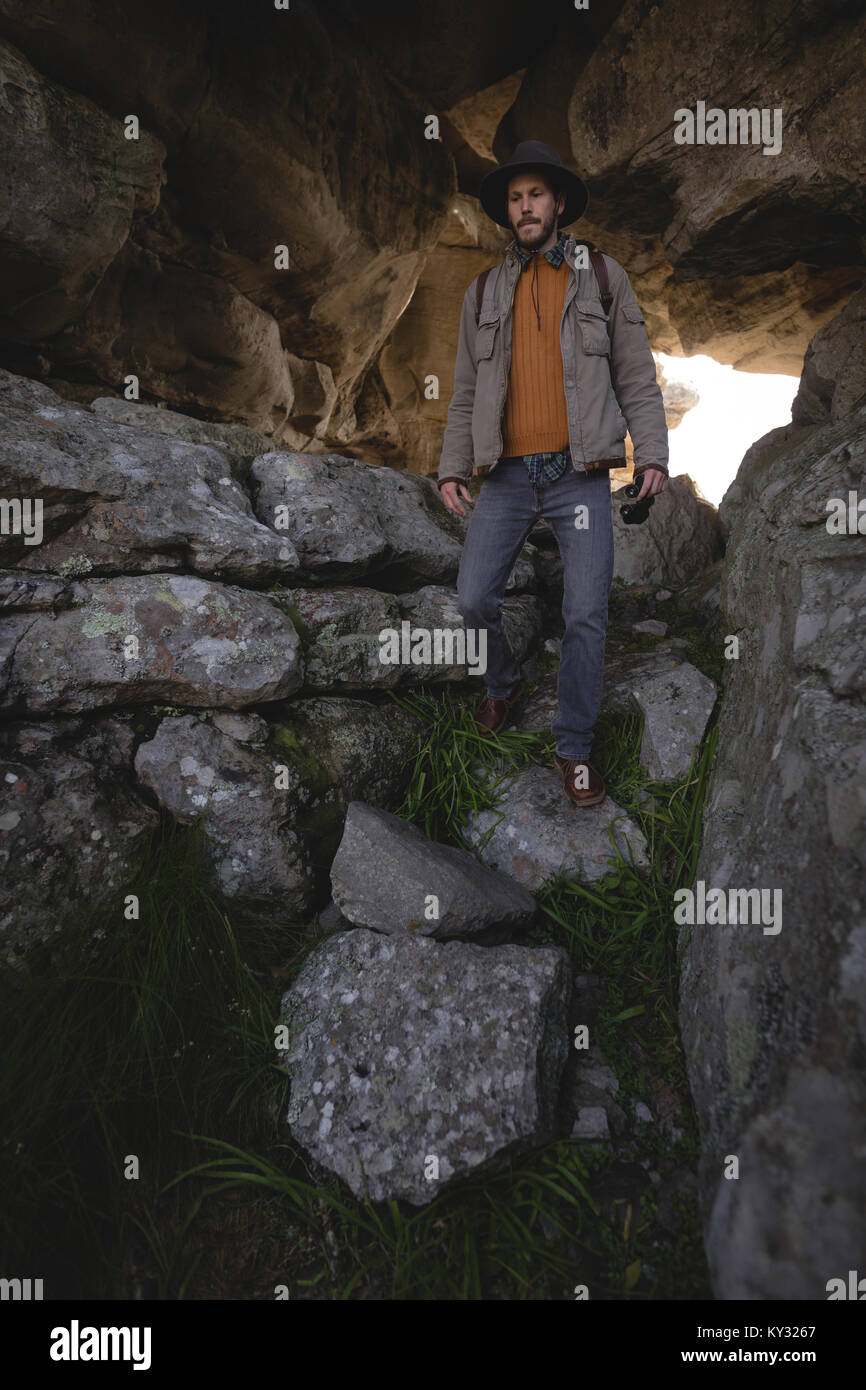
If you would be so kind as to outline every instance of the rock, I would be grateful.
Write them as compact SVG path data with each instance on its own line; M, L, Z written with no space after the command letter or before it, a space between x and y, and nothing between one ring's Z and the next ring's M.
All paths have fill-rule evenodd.
M682 639L669 639L669 643L661 643L651 652L610 652L605 666L602 699L602 711L616 713L633 713L635 708L631 696L646 682L652 683L656 677L680 670L683 664L680 653L686 644ZM543 732L550 729L558 713L557 670L541 676L534 692L522 705L515 720L515 727L522 732Z
M293 408L294 388L277 321L228 278L196 266L175 263L130 239L104 276L87 309L69 333L53 341L49 348L54 375L79 378L89 369L101 382L116 385L133 372L145 399L173 405L180 411L203 412L221 421L238 422L267 436L281 435ZM138 336L130 338L129 322L138 324Z
M395 597L371 588L344 587L315 589L293 588L274 596L278 606L291 617L301 635L304 658L303 694L395 687L408 668L381 660L383 648L380 633L389 628L400 633L401 609Z
M219 445L192 444L125 424L116 424L70 404L47 388L0 370L0 481L7 494L42 499L47 513L42 544L31 546L19 538L4 538L1 552L24 569L55 572L61 577L191 569L208 576L260 583L296 571L299 559L288 540L259 523L237 478L235 458Z
M632 631L639 634L645 634L665 637L669 630L667 624L659 620L653 619L647 619L632 624Z
M408 762L421 724L396 706L372 706L359 700L332 699L291 701L268 710L269 723L258 715L213 711L208 721L192 715L164 718L152 739L139 747L135 766L139 778L165 809L185 823L202 817L214 882L248 922L259 922L264 929L307 918L329 890L329 871L343 833L348 802L361 795L384 809L397 806L405 794L409 773Z
M347 930L353 925L342 914L333 900L329 900L326 906L318 915L316 919L319 926L327 933Z
M615 1095L619 1089L619 1083L611 1067L606 1062L594 1060L590 1054L579 1054L579 1078L581 1087L591 1087L597 1091L611 1095Z
M251 471L256 516L293 544L299 555L299 578L349 582L376 573L382 587L407 587L455 580L462 546L432 482L333 455L321 458L312 455L275 452L255 459Z
M807 348L799 388L791 407L792 422L798 426L821 425L846 419L866 391L866 290L861 289L851 297L839 314L817 332Z
M863 875L866 864L866 807L861 792L866 761L866 648L864 644L866 536L828 531L825 502L863 491L866 453L866 405L856 405L846 417L820 425L776 430L752 448L722 505L729 531L722 598L726 630L740 637L740 659L731 662L719 719L718 749L705 812L696 881L722 889L779 891L784 911L771 935L755 922L725 927L698 923L680 928L682 1039L703 1142L699 1178L709 1266L717 1299L826 1299L826 1280L858 1266L866 1240L861 1154L866 1150L866 1087L861 1059L866 1033L866 934L863 917ZM726 1154L741 1160L737 1183L723 1178ZM849 398L843 369L834 402Z
M680 670L683 665L679 650L660 650L660 645L650 652L621 652L613 655L605 668L605 679L602 696L602 709L607 712L634 714L639 703L639 693L645 684L649 683L651 688L658 678L671 675Z
M428 585L413 593L391 595L378 590L346 585L331 589L292 588L275 596L275 602L292 618L304 644L304 694L344 690L360 690L439 681L461 681L472 675L483 675L486 668L486 647L465 629L454 589ZM504 600L504 622L516 656L521 659L538 633L541 620L537 601L530 595L520 595Z
M653 650L656 653L669 653L678 657L687 650L690 644L688 639L679 637L674 637L659 641Z
M717 693L715 683L688 662L681 662L674 670L645 676L630 693L633 708L645 717L640 756L650 779L668 782L680 781L688 775L694 755L703 737L715 704Z
M443 939L458 936L473 937L494 926L519 931L530 926L537 910L532 894L505 874L486 869L469 853L433 842L410 822L356 800L348 808L343 837L331 868L332 900L351 923L391 935L415 934Z
M107 113L78 91L70 91L39 73L19 50L4 42L0 46L0 143L4 152L4 179L0 200L4 269L0 303L0 339L29 343L55 335L82 314L97 285L127 239L135 214L151 214L158 203L166 147L150 130L142 128L136 141L125 139L123 121Z
M661 588L655 593L654 597L657 602L667 601L674 596L672 589Z
M216 882L227 899L243 911L270 915L273 920L291 920L305 911L313 899L313 875L306 847L292 813L295 799L303 799L311 790L298 785L297 777L281 788L276 787L275 759L192 715L163 718L152 740L140 744L135 757L135 770L141 784L154 794L160 804L185 825L202 816L209 855Z
M607 1114L603 1106L589 1106L580 1109L572 1129L570 1137L589 1141L609 1141L611 1137L608 1122Z
M577 1042L577 1029L585 1027L588 1046L570 1048L563 1079L561 1109L563 1132L575 1138L597 1139L624 1138L628 1129L627 1116L614 1098L619 1090L619 1083L613 1070L607 1063L597 1041L597 1025L606 990L605 984L599 976L579 974L574 977L572 1001L569 1013L569 1034Z
M231 709L287 696L300 686L299 641L291 623L262 595L185 576L155 575L74 582L68 586L68 607L55 614L40 613L9 619L21 625L6 667L0 705L11 710L27 709L33 712L80 711L108 705L129 705L155 701L190 706L220 706Z
M398 595L403 617L410 621L413 628L425 628L432 633L437 629L465 630L459 610L456 590L428 585L412 594ZM503 625L517 663L522 662L542 630L542 614L538 599L532 594L515 594L504 598L501 609ZM467 662L450 665L420 665L408 669L418 672L417 679L461 679L467 676L482 676L486 670L486 645L482 645L479 634L467 635L466 646Z
M426 726L420 718L391 703L373 704L364 700L333 696L291 701L274 707L271 717L274 736L286 762L300 761L311 780L322 779L323 785L332 788L338 820L323 827L321 849L327 872L338 848L349 803L357 799L393 811L404 799L420 739L424 737Z
M471 813L461 830L469 844L478 846L483 863L507 873L534 892L547 877L560 872L567 879L591 884L615 868L608 829L614 825L614 843L640 874L646 874L649 865L645 838L635 823L607 796L598 806L576 807L565 798L559 773L533 765L515 776L507 777L494 793L494 809Z
M133 734L123 719L101 715L93 720L63 718L39 723L13 722L0 726L0 783L3 793L0 808L0 953L5 964L16 965L39 943L49 943L65 914L92 911L102 896L121 887L135 869L157 823L157 814L133 793L131 773Z
M539 675L535 690L518 707L513 716L513 727L521 732L536 733L549 731L557 716L559 706L557 689L558 669Z
M702 353L741 369L798 375L808 340L861 283L850 271L862 261L844 220L862 208L864 156L862 139L840 139L842 132L859 131L862 16L823 9L805 45L800 23L791 21L776 33L771 64L780 77L771 100L755 102L773 123L769 144L782 158L768 156L728 119L730 107L748 108L750 101L730 101L721 93L759 91L770 75L759 53L759 25L731 6L719 14L711 5L675 0L674 7L644 15L624 6L587 53L587 36L560 26L530 59L519 99L509 114L509 130L519 139L538 129L539 114L562 111L556 126L589 186L606 189L603 211L591 202L581 230L635 270L635 288L655 349L687 356ZM701 92L708 47L713 51L714 90L706 93L704 111L711 131L714 107L723 108L725 148L702 143L699 129L690 143L676 142L669 109L663 137L659 120L673 71L684 92ZM804 265L798 249L803 226L821 226L823 257ZM718 279L719 240L725 243L725 278ZM774 113L797 110L796 124ZM770 168L755 182L756 161ZM682 101L695 116L696 101Z
M721 621L721 589L725 563L721 557L679 591L678 600L682 608L693 609L701 616L708 619Z
M58 603L62 603L67 591L67 582L49 575L10 570L6 571L0 570L0 609L1 613L52 611Z
M281 434L293 408L294 388L276 319L224 276L185 264L174 264L129 240L103 278L85 313L69 332L51 344L51 360L55 374L78 377L89 368L103 383L121 383L130 372L138 378L141 394L184 410L203 410L221 420L238 422L264 435ZM137 323L138 336L130 338L129 322Z
M263 745L267 740L269 733L268 725L263 718L253 714L239 714L217 711L211 717L210 722L217 730L241 743L247 743L255 745Z
M412 140L396 155L389 131L414 129L430 98L393 82L376 51L347 37L346 15L301 4L293 13L216 11L195 0L180 18L154 8L137 28L132 43L122 17L79 9L46 26L41 15L14 1L4 10L4 32L44 73L74 73L76 95L55 98L55 86L37 75L55 103L37 120L29 100L26 121L10 97L8 145L23 169L13 186L13 237L5 252L23 282L14 329L15 344L40 336L42 319L29 303L52 274L70 298L75 331L38 344L58 375L118 384L129 370L172 405L217 409L268 433L292 424L292 356L332 377L332 419L316 419L337 446L355 430L355 402L367 371L410 297L457 186L454 164L442 141ZM403 194L370 204L370 180L397 166ZM297 432L308 434L311 390L303 378L299 383ZM127 141L116 115L132 110L141 113L141 141ZM359 121L352 134L345 126L344 97L350 87ZM78 284L90 289L99 288L80 317ZM158 208L150 183L156 173L167 180ZM29 186L35 169L47 176L51 190ZM277 244L290 252L285 264L278 263Z
M270 449L273 443L265 436L241 424L226 424L197 418L141 402L129 401L124 398L103 396L94 399L89 406L93 413L109 421L130 426L142 431L169 435L194 444L214 443L223 445L233 454L239 457L252 459Z
M393 467L407 467L413 474L436 475L452 392L457 333L464 294L473 276L501 261L508 243L507 233L489 220L475 198L458 193L450 203L449 218L421 270L414 294L385 341L358 400L359 445L365 458L381 459ZM439 376L438 393L431 399L424 388L433 364Z
M723 542L716 508L703 498L688 475L682 474L669 479L664 493L656 499L645 523L627 526L619 513L624 500L616 489L613 494L614 556L614 575L630 585L679 588L701 573L723 554Z
M556 1093L568 1046L566 1023L570 978L566 953L557 948L483 947L462 942L439 943L419 935L386 937L361 927L332 937L310 955L284 1000L282 1018L290 1029L285 1064L292 1077L288 1118L293 1138L320 1164L343 1179L356 1197L376 1202L401 1199L420 1207L461 1178L487 1173L551 1138L554 1131Z

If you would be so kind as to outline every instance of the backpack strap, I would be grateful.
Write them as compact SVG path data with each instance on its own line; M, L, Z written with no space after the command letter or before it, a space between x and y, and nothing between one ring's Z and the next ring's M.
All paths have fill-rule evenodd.
M476 283L476 305L475 316L476 326L478 326L480 315L484 291L487 279L490 272L490 267L481 272L477 278Z
M601 302L605 312L609 314L613 296L610 291L608 273L602 253L597 250L590 250L589 253L592 265L599 285Z

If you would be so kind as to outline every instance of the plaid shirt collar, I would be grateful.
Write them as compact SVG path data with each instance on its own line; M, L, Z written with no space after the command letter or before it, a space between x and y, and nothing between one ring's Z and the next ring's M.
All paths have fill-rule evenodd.
M564 231L560 231L556 243L544 255L554 269L558 269L563 260L567 235ZM529 266L535 253L525 251L518 243L515 237L512 247L521 262L521 272Z

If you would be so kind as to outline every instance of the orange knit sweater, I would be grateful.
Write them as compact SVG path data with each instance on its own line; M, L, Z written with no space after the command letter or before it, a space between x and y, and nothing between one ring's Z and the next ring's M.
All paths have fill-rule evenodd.
M520 275L514 296L512 327L512 354L503 424L503 456L561 451L569 444L569 435L560 340L561 317L569 278L565 261L556 269L542 256L535 256L531 265Z

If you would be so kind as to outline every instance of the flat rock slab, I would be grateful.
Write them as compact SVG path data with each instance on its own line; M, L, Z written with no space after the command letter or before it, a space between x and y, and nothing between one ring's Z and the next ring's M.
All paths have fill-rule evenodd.
M356 800L349 804L342 841L331 868L332 899L344 917L355 924L393 935L415 934L439 938L476 935L494 926L518 929L529 926L537 908L532 894L506 874L484 867L468 852L431 842L417 827L400 817Z
M486 669L486 646L465 630L456 589L428 584L417 591L395 595L355 585L333 587L283 589L274 599L298 626L304 647L304 695L341 691L356 691L438 681L461 681L470 676L482 677ZM540 629L541 619L538 601L532 594L505 598L502 617L516 658L521 661Z
M461 549L431 480L335 455L322 456L275 450L256 459L252 466L250 480L255 492L255 511L259 519L287 539L300 558L300 578L313 577L341 581L358 581L368 574L394 568L410 583L449 582L456 578Z
M187 570L220 580L259 583L296 572L299 560L289 541L258 521L236 474L237 462L229 449L210 442L194 443L155 432L152 420L169 412L152 411L147 425L120 423L69 403L45 386L0 370L0 482L4 495L43 500L44 522L41 543L32 545L3 537L2 550L23 569L51 572L67 578L87 575Z
M613 713L634 713L636 708L632 695L637 695L646 683L652 684L658 676L666 676L682 668L683 659L679 650L658 647L651 652L634 652L624 651L612 654L605 666L602 710Z
M651 780L679 781L688 775L693 756L704 734L716 701L717 689L714 682L688 662L683 662L671 670L642 678L632 691L630 696L633 707L645 717L640 756Z
M149 575L70 583L62 611L14 614L8 621L15 640L6 651L0 679L0 705L37 712L78 711L113 705L126 706L154 701L189 706L236 708L259 702L281 699L295 692L301 684L300 641L290 620L264 595L187 576Z
M572 979L567 954L558 948L485 947L463 942L440 943L418 935L391 938L360 928L331 937L310 956L284 1000L282 1016L291 1033L284 1063L293 1074L288 1119L293 1137L318 1163L339 1176L359 1199L402 1199L423 1206L453 1182L491 1169L554 1137L557 1090L568 1053L567 1012Z
M597 881L616 867L608 831L613 823L615 845L643 876L650 870L646 840L639 828L608 795L597 807L576 807L566 799L558 772L533 766L495 788L495 809L472 813L461 830L468 842L479 846L489 830L493 830L480 852L483 862L508 874L534 892L552 874L561 873L568 879L588 883Z
M651 652L611 651L605 661L602 701L602 711L610 713L633 713L635 708L631 698L632 692L639 690L642 684L661 674L666 674L681 668L683 664L681 649L686 645L683 639L670 639ZM543 674L532 694L519 708L513 725L521 732L545 732L550 730L558 714L558 669Z
M98 397L89 404L91 412L109 421L132 426L145 432L167 434L191 443L220 443L240 457L253 459L272 448L272 441L246 425L235 423L221 423L195 418L185 414L140 402L135 402L117 397Z

